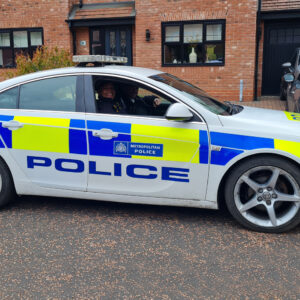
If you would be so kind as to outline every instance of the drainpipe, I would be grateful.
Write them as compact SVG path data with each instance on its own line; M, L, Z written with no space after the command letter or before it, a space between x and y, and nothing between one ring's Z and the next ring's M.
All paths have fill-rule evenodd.
M258 0L257 20L256 33L256 45L255 64L254 85L254 101L258 101L257 96L258 98L258 69L259 51L259 43L261 38L261 34L262 34L260 25L261 21L261 0Z
M83 4L83 0L79 0L79 8L82 8Z

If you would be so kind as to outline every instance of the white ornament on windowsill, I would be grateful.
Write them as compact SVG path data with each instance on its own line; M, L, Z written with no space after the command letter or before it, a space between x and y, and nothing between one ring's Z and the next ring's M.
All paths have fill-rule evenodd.
M190 54L189 55L189 62L192 63L196 63L197 61L197 54L195 53L195 49L196 48L192 47L192 50Z

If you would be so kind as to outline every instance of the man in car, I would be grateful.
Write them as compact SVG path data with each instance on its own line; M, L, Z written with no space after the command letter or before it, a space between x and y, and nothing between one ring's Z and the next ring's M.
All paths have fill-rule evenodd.
M97 83L95 88L98 94L97 108L97 112L101 113L118 114L123 114L127 113L126 108L123 101L118 97L117 92L115 85L111 82L102 82L98 84Z
M143 97L143 98L138 96L138 91L140 89L136 86L127 84L122 84L121 87L121 96L124 103L126 107L126 110L128 114L139 115L156 115L157 113L156 108L161 104L161 100L155 96L147 96Z

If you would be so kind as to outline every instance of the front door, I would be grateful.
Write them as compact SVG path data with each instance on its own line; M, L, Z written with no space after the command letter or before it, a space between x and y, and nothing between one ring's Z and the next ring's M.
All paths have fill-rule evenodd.
M150 101L151 97L160 98L161 104L156 108L150 109L147 115L119 114L101 112L86 114L87 122L89 157L88 191L98 193L107 194L134 195L148 197L157 197L201 200L205 199L205 194L208 175L208 159L207 126L201 120L193 122L176 122L165 119L164 114L167 108L174 100L170 99L145 88L139 87L139 97L134 100L146 99ZM96 77L94 81L96 85L99 80L113 82L115 87L122 94L124 85L118 81L114 83L114 78L100 78Z
M91 32L91 53L95 55L99 54L102 55L118 56L127 57L128 61L127 65L132 65L132 32L130 26L111 26L107 27L92 28Z

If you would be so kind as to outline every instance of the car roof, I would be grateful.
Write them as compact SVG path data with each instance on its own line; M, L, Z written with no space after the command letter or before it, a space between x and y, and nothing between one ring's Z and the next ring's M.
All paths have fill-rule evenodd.
M135 78L146 78L155 75L163 73L163 72L156 70L145 68L126 66L111 65L107 65L103 67L73 67L53 69L49 70L36 72L20 76L10 79L4 81L0 83L0 90L1 90L10 86L16 85L21 83L27 81L33 80L45 77L58 75L69 74L86 73L113 74L122 75Z

